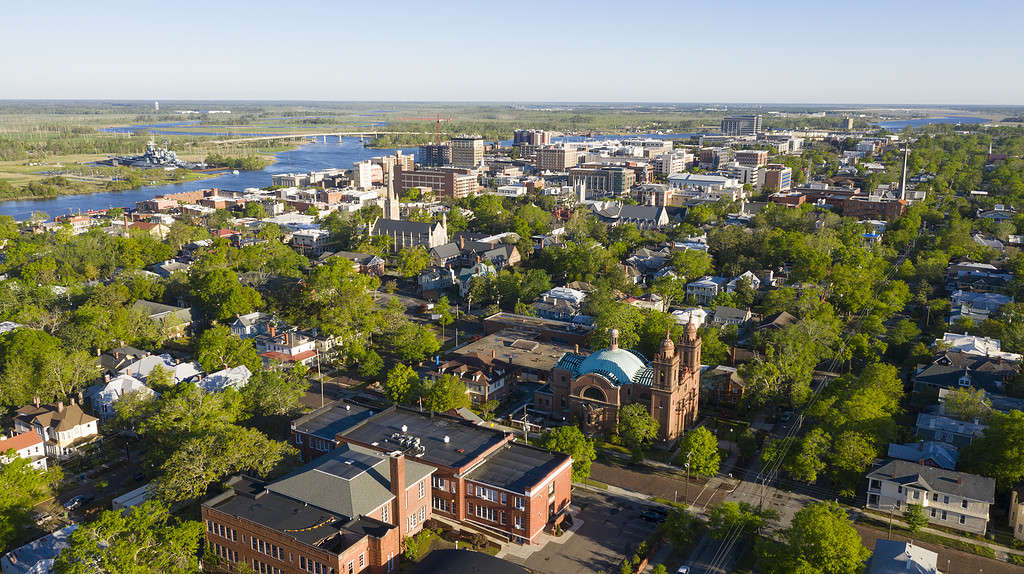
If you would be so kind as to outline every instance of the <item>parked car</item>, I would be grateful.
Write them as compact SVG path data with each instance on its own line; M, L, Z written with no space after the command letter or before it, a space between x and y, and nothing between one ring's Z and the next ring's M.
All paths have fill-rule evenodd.
M659 522L664 520L665 516L658 512L652 509L648 509L641 513L641 518L647 521L652 522Z
M686 565L684 565L679 567L676 574L689 574L690 572L690 567Z
M73 510L77 508L87 501L85 495L77 495L64 503L63 507L67 510Z

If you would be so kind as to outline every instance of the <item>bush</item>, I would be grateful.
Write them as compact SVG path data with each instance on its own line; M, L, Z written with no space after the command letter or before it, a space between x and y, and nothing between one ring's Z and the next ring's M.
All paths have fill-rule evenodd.
M1013 554L1009 554L1009 563L1020 566L1024 566L1024 556Z

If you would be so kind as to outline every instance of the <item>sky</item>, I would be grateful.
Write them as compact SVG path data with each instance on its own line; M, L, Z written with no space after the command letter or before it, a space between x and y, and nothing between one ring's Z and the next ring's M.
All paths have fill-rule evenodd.
M0 0L0 99L154 99L466 101L555 102L559 101L830 103L893 104L1024 104L1024 39L1020 27L1024 2L978 0L748 1L734 0L422 1L191 0L165 1Z

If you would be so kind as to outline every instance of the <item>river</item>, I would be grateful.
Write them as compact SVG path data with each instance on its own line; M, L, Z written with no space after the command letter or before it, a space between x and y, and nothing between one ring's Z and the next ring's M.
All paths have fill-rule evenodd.
M395 150L386 150L365 148L358 138L342 138L328 136L325 144L322 137L318 142L305 144L294 150L274 154L277 161L260 171L241 171L236 175L227 170L217 177L177 184L146 186L127 191L58 196L54 198L19 200L0 202L0 215L7 215L19 220L28 219L35 211L41 211L53 216L114 207L133 207L136 202L150 199L158 195L207 188L216 188L238 191L253 187L265 187L271 185L272 174L314 171L335 168L349 168L356 162L387 154L393 154ZM403 153L416 154L416 148L402 148Z

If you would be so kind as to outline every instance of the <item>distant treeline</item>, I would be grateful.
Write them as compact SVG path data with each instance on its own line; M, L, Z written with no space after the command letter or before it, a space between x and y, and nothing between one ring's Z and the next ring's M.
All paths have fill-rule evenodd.
M245 171L258 171L264 169L269 163L267 160L259 156L232 157L214 153L207 155L205 161L208 165L214 167L223 167Z

